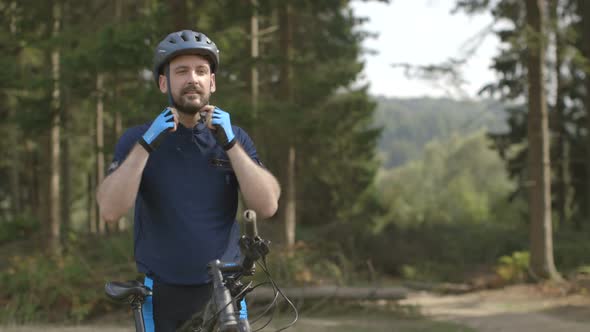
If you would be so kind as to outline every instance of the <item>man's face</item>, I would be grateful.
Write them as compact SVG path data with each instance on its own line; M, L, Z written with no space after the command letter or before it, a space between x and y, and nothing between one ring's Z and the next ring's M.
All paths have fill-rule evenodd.
M204 106L209 104L209 100L211 93L215 92L215 74L211 73L209 62L203 57L196 55L184 55L174 58L170 63L170 87L177 109L181 112L194 115ZM160 75L160 89L163 93L167 93L167 84L165 75Z

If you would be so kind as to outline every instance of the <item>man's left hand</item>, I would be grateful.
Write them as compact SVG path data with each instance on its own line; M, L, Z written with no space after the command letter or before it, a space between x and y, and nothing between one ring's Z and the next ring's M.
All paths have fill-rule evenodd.
M230 119L230 115L226 112L217 107L215 107L212 112L211 123L215 129L214 128L214 133L218 143L226 151L230 149L236 142Z

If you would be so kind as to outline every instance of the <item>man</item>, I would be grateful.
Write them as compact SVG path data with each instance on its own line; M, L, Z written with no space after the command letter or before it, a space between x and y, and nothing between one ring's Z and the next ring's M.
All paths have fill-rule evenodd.
M202 33L186 30L170 33L155 49L153 74L160 91L167 94L170 105L151 123L128 129L118 141L108 175L98 189L97 198L101 215L108 223L117 220L135 203L134 238L135 257L138 270L146 275L146 284L153 289L153 298L148 298L144 307L144 318L147 330L166 331L173 331L206 303L212 293L206 266L212 260L222 258L234 258L238 255L237 242L239 233L235 219L238 202L237 191L239 187L247 208L255 210L259 218L268 218L276 212L280 191L279 183L260 163L253 143L244 130L231 124L229 114L209 104L209 98L216 89L215 74L219 66L219 52L215 44Z

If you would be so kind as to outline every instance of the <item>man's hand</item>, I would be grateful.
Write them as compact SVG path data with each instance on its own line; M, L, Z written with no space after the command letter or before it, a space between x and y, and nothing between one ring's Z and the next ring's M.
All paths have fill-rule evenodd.
M178 121L178 117L175 110L169 107L168 107L159 115L158 115L144 135L139 140L139 144L143 146L150 153L156 149L165 135L169 132L172 132L176 130Z
M219 145L223 147L226 151L233 147L236 141L234 133L232 127L229 113L225 112L217 107L214 107L210 105L206 105L201 111L208 112L211 119L209 129L210 127L214 131L214 135Z

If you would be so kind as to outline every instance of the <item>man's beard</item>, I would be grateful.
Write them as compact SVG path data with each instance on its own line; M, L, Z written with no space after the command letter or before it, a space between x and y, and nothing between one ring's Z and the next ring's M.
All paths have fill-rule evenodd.
M176 97L174 101L176 109L180 112L187 114L194 115L198 113L201 108L209 104L210 93L206 94L199 92L192 88L188 87L188 88L183 89L180 96ZM188 92L199 94L199 98L194 99L190 99L186 94Z

